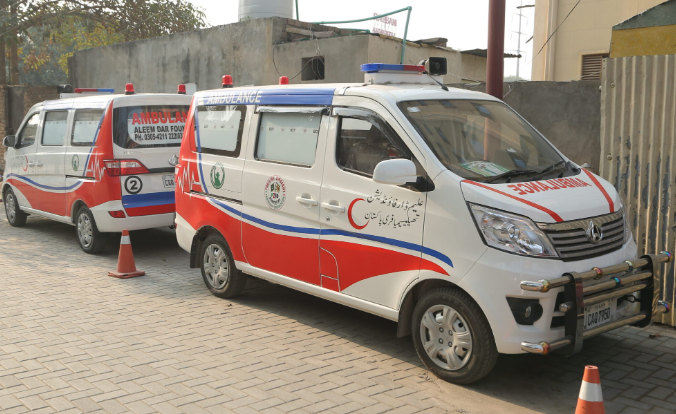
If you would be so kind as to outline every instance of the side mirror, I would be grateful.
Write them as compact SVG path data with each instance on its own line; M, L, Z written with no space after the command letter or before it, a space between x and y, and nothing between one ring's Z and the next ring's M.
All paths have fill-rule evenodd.
M178 155L174 154L168 160L169 165L174 166L174 167L178 165L179 161Z
M417 180L416 167L412 160L404 159L391 159L389 160L382 161L376 165L372 178L376 183L395 185L403 185L407 183L415 183Z
M16 137L13 135L8 135L10 136L6 136L3 140L3 144L4 146L9 148L9 147L13 148L15 146L16 142Z

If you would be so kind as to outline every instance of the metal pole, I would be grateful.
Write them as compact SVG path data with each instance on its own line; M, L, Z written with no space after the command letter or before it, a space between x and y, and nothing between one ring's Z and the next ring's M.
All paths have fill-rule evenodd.
M489 0L489 18L488 23L489 27L488 36L487 66L486 83L486 92L491 95L499 99L503 99L504 60L504 44L505 22L506 0Z
M295 0L295 6L296 16L296 20L300 21L299 17L298 0Z
M522 19L523 15L520 9L519 12L519 26L517 40L517 56L518 54L517 60L516 75L518 79L519 77L520 61L520 56L521 52L520 48L521 44L521 35ZM523 6L523 0L521 0L521 4L519 5Z
M405 30L402 43L402 49L401 53L400 64L404 64L404 59L406 44L407 38L407 34L409 23L410 16L412 9L409 5L408 10L407 17L405 26Z

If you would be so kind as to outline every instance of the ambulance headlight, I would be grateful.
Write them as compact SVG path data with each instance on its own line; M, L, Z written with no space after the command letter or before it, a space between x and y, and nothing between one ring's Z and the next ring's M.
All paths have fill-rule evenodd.
M557 257L557 253L546 236L530 219L520 216L476 205L470 204L470 207L483 238L488 246L520 255L543 257Z

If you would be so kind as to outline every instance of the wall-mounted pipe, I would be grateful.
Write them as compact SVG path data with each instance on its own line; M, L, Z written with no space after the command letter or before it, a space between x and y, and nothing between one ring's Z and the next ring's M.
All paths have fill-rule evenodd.
M382 14L371 17L360 19L341 21L330 21L314 22L311 24L336 24L353 23L366 21L370 20L374 20L378 18L387 16L401 12L407 11L407 16L406 20L404 36L402 40L402 49L401 53L400 64L404 64L404 58L408 27L412 8L413 7L409 6L404 8L396 10L392 12Z

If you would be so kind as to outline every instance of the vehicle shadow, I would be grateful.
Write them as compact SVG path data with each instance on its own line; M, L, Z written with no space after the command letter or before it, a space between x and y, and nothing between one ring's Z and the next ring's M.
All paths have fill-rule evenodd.
M465 386L453 385L428 376L428 380L437 383L440 395L452 400L454 395L473 393L508 403L524 409L553 414L572 412L576 404L585 364L598 365L602 375L603 391L607 412L618 412L625 406L613 400L631 386L632 371L643 365L646 353L655 352L640 344L639 338L648 340L648 332L633 329L634 340L613 332L585 341L585 347L581 353L568 358L557 355L543 357L534 355L501 355L493 372L487 377L477 383ZM392 358L418 368L424 376L424 368L416 354L410 337L396 339L396 323L338 304L251 277L247 287L240 297L222 301L225 311L230 303L289 319L371 350L370 357L379 362ZM173 230L167 228L132 232L131 237L135 257L139 268L147 271L148 275L126 284L129 292L161 297L169 296L183 300L199 300L205 298L216 301L202 282L199 270L188 268L188 254L177 245ZM66 269L76 267L71 258L77 253L97 269L114 269L119 247L119 235L112 235L105 250L101 255L93 256L80 251L74 227L47 220L31 218L20 233L12 232L3 236L17 239L29 237L60 245L57 253L46 250L39 252L41 259L48 259L52 269ZM676 371L676 357L661 364L664 368ZM18 251L17 255L25 255L26 264L33 260L35 252Z

